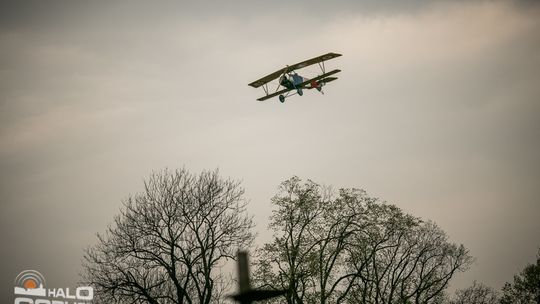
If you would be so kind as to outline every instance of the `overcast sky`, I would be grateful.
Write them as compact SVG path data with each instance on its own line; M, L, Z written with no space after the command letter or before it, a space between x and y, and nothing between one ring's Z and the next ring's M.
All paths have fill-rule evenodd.
M465 244L477 260L470 270L453 278L452 288L466 287L475 279L498 289L535 257L540 239L540 7L528 1L415 1L282 1L222 1L212 4L142 1L64 1L25 1L0 5L0 174L1 286L3 295L12 295L14 277L25 268L42 271L49 287L76 286L84 248L96 242L95 233L104 231L127 195L143 190L143 181L153 170L184 167L193 172L219 167L222 175L242 180L257 226L259 245L270 238L267 226L271 200L280 182L294 175L333 186L363 188L371 195L394 204L414 215L433 220L445 230L453 242ZM340 80L326 86L324 95L311 91L280 104L276 99L265 102L255 101L263 93L246 84L280 68L328 52L336 52L344 55L327 63L328 68L341 68ZM315 75L316 69L305 69L307 74Z

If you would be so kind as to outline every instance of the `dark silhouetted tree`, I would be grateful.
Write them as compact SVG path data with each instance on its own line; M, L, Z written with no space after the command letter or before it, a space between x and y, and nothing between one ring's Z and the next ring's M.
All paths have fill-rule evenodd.
M243 198L244 191L238 182L220 178L217 170L194 175L184 169L171 172L166 170L152 175L145 183L144 191L129 198L125 202L120 214L104 234L98 234L98 244L87 249L84 259L84 279L96 288L96 302L107 303L219 303L223 291L228 281L221 273L220 269L228 259L234 259L238 248L248 247L253 241L252 229L253 225L251 217L247 216L245 210L246 202Z
M446 234L432 222L426 222L402 212L399 208L368 197L364 191L353 189L342 189L337 192L310 181L303 183L299 178L295 177L282 183L278 193L271 201L276 207L271 218L270 228L274 231L274 239L260 250L255 275L258 284L267 288L290 289L285 298L288 303L436 303L440 298L455 272L465 270L470 264L472 259L465 247L449 243Z
M536 263L527 265L519 275L515 275L512 283L506 283L503 288L500 303L503 304L531 304L533 303L540 304L540 248L537 257Z
M448 302L451 304L494 304L498 303L498 296L496 291L492 288L485 285L481 283L474 281L472 286L470 286L464 289L457 290L455 295L453 299Z

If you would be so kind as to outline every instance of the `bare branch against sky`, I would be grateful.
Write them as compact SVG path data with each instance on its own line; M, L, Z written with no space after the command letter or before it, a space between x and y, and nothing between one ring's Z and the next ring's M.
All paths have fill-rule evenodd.
M113 225L108 228L106 234L99 234L99 243L86 249L84 260L84 280L95 288L95 295L99 303L221 303L220 298L229 287L226 279L220 270L227 262L235 259L237 250L251 247L254 236L251 231L253 224L250 216L245 213L247 203L243 197L244 192L238 181L222 179L217 171L195 174L183 169L172 172L167 170L155 173L145 182L145 191L132 197L125 201L121 214L116 217Z
M409 1L223 1L218 3L127 1L17 1L0 3L0 223L2 251L1 294L11 294L15 276L24 268L42 271L51 286L75 286L85 246L97 243L95 233L105 231L127 195L140 191L144 178L155 169L185 167L194 172L219 167L223 175L242 180L261 244L271 239L267 229L270 201L280 182L294 174L326 184L362 188L411 214L436 222L454 242L464 243L478 262L451 282L453 288L464 288L476 280L498 289L533 258L540 243L540 140L540 7L533 1ZM254 101L261 93L247 86L249 82L280 67L328 52L344 54L330 63L341 70L340 80L328 85L324 95L311 94L289 100L284 104Z

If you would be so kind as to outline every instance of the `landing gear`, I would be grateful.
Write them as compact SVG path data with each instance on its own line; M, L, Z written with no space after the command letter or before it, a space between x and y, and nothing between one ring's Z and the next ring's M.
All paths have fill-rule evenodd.
M279 99L281 103L284 103L285 101L285 96L281 95L279 95Z

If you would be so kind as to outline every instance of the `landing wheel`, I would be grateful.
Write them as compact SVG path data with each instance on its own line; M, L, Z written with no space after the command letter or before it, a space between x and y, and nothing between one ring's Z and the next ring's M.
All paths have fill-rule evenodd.
M284 103L285 101L285 97L283 95L279 95L279 99L281 103Z

